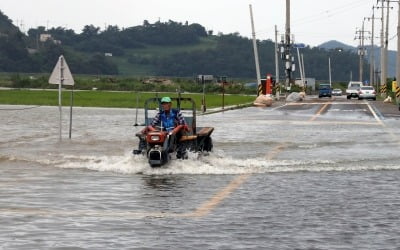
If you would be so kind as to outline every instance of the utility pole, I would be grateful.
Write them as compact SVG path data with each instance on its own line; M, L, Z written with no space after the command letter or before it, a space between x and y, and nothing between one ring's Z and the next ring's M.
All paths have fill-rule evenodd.
M371 52L370 73L370 77L371 85L374 86L375 84L375 74L374 76L375 68L375 56L374 39L374 29L375 31L374 25L375 27L374 22L375 18L374 9L375 8L373 5L372 10L372 14L371 21L372 19L371 36ZM378 90L378 88L375 89Z
M376 84L375 77L375 47L374 43L375 29L375 19L381 19L379 18L375 18L375 13L374 9L377 7L373 6L372 9L372 14L371 18L366 18L369 20L371 20L371 40L370 59L370 80L371 86L374 86L378 91L379 87L378 85L374 85Z
M281 58L284 62L285 68L285 89L287 90L290 85L292 81L292 73L295 69L294 58L291 54L291 49L293 42L294 39L291 40L290 27L290 0L286 0L286 18L285 33L286 34L281 36L281 42L280 46Z
M399 70L400 64L400 0L398 2L398 15L397 32L397 50L396 67L396 80L398 84L400 81L400 68ZM399 86L399 85L400 84L396 85Z
M359 52L360 52L360 70L359 81L362 82L363 80L363 64L365 51L364 44L364 24L365 18L362 23L361 38L361 44Z
M366 32L364 29L364 25L365 17L362 23L362 27L361 30L357 30L356 33L356 39L359 39L360 41L358 52L359 56L359 81L362 82L363 80L363 76L364 70L363 72L364 61L365 49L364 44L364 40L365 38L364 33Z
M289 85L290 86L292 75L291 77L292 69L291 46L290 31L290 0L286 0L286 18L285 37L284 51L285 69L285 73L286 77L285 82L285 87L286 89Z
M384 76L384 80L383 84L387 85L386 84L387 78L387 74L388 56L388 39L389 17L389 8L390 1L386 0L387 4L386 23L385 40L384 47L384 60L383 64L384 68L383 67L382 73Z
M394 1L388 0L377 0L378 2L381 1L381 7L376 7L382 9L382 18L381 39L381 86L382 86L386 85L387 81L387 75L388 55L388 46L389 36L388 32L389 26L389 11L392 7L389 6L390 2L398 2L398 0ZM384 16L384 8L386 8L386 29L385 29ZM385 7L383 2L387 2L387 6ZM384 28L385 30L385 34L384 33Z
M259 63L258 52L257 47L255 31L253 18L252 5L250 4L249 6L251 22L252 29L253 43L253 47L255 62L256 69L257 85L258 87L257 96L261 94L263 92L259 91L261 90L261 81Z
M281 92L280 81L279 63L279 55L278 40L278 34L277 25L275 25L275 72L276 86L279 88L275 91L276 99L279 100ZM279 92L278 90L279 89Z
M278 49L278 43L277 38L278 34L277 25L275 25L275 76L276 82L278 85L280 80L279 77L279 69L278 52L279 52Z
M385 85L387 80L387 61L388 55L387 57L388 47L388 38L389 18L389 11L390 5L389 7L390 1L388 0L377 0L378 2L380 1L381 3L381 7L377 7L378 9L381 8L381 18L382 23L381 32L381 81L380 85ZM385 25L384 16L385 16L384 9L386 8L387 13L386 14L386 28L385 30ZM385 8L384 3L385 2L387 2L387 6Z
M381 42L380 55L380 84L381 86L386 84L386 75L384 67L385 56L385 52L384 47L385 47L384 30L385 25L384 16L384 0L377 0L377 2L381 1L381 7L377 6L377 9L381 8L381 25L380 38Z
M302 67L301 59L299 51L299 47L297 46L296 46L298 58L299 69L300 73L301 80L303 87L305 84L305 80L303 76L303 72Z
M385 63L385 71L381 73L387 75L387 63L388 43L388 33L389 13L389 9L393 7L389 7L390 2L397 2L398 4L398 11L397 30L397 48L396 67L396 81L400 83L400 68L399 70L400 64L400 0L390 1L392 0L380 0L382 1L386 1L387 3L387 14L385 44L385 54L386 58ZM397 98L396 97L396 102L398 102ZM386 84L386 81L383 83ZM382 6L383 8L383 4L382 2Z
M328 61L329 75L329 81L330 87L332 87L331 74L331 62L330 57L328 57Z
M302 66L303 74L304 79L306 79L305 71L304 62L304 57L302 53L301 55L301 62Z

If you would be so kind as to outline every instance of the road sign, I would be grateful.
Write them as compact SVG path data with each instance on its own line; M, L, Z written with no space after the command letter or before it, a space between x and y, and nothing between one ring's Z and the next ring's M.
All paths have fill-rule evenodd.
M304 43L297 43L299 44L294 44L293 47L296 48L305 48L306 47Z
M392 92L396 92L397 86L397 81L392 81Z
M61 55L55 67L54 68L52 73L49 79L49 83L52 84L72 85L74 85L74 80L71 73L66 61L65 60L63 56Z
M69 85L73 86L74 84L74 80L67 64L63 56L61 55L55 66L51 75L48 82L51 84L58 84L59 86L58 90L59 94L58 96L59 102L59 111L60 115L59 124L59 138L61 142L62 135L61 137L62 131L62 97L61 99L62 91L62 85ZM71 95L70 117L70 127L69 138L71 138L72 122L72 114L73 92L73 88L72 86Z

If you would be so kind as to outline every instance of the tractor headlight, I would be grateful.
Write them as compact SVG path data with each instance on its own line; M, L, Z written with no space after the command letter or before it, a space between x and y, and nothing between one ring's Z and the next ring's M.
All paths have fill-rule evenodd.
M160 140L160 136L158 135L151 135L150 140L153 141L159 141Z

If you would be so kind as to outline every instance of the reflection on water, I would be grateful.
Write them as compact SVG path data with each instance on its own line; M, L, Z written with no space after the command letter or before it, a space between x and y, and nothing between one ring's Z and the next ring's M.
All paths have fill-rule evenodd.
M168 176L161 175L163 176L155 175L144 175L142 178L147 186L161 191L173 190L177 188L179 185L179 179L182 179L182 177L176 176L166 175Z

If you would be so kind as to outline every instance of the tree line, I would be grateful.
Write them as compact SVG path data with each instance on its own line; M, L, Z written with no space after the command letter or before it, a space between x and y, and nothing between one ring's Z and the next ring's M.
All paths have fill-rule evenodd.
M27 34L22 33L0 10L0 71L7 72L51 72L58 58L62 54L66 57L72 72L82 74L116 75L120 73L121 61L127 62L130 66L139 65L147 67L153 75L180 77L194 76L198 74L224 75L229 77L255 79L255 70L253 49L251 40L236 33L215 35L199 24L180 23L172 21L150 23L145 19L142 25L122 29L112 25L103 30L92 25L84 26L81 33L77 33L73 30L62 27L55 27L48 29L42 26L29 29ZM328 50L308 46L300 50L304 58L306 76L318 79L328 79L328 57L332 62L332 79L338 81L348 80L351 73L357 79L359 61L358 56L351 51ZM270 40L261 40L258 44L260 67L263 75L275 73L275 43ZM147 48L165 48L175 47L174 53L159 55L156 50L148 50L146 56L131 52ZM196 49L186 50L180 48L208 44L203 41L212 41L213 46L200 46ZM41 40L42 33L52 36L45 41ZM284 64L280 61L281 79L284 72ZM364 73L368 71L368 65L366 61ZM105 53L110 53L113 57L107 57ZM295 72L295 77L300 77L299 73ZM296 51L292 53L297 56Z

